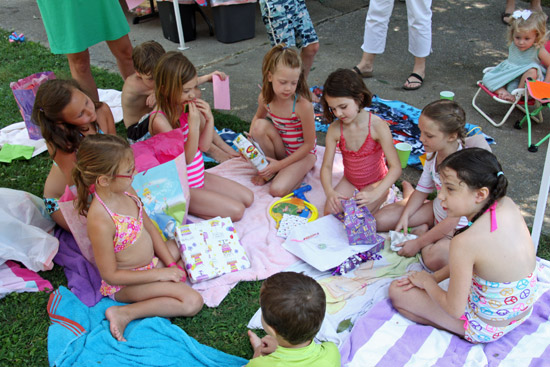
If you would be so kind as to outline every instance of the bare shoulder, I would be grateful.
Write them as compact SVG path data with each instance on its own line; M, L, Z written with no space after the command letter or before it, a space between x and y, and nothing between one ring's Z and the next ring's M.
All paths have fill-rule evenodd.
M324 139L331 139L336 140L336 141L340 139L340 122L341 121L337 120L332 122L329 126L327 130L326 138Z
M371 135L373 139L378 141L381 137L386 136L391 133L387 122L379 117L371 113Z
M296 109L297 111L300 110L306 111L313 110L313 104L306 98L300 96L297 100L296 103Z

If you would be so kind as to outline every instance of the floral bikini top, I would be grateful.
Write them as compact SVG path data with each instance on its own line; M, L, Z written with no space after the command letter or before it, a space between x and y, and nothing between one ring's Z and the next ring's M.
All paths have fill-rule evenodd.
M138 218L127 215L123 215L112 212L101 199L97 193L95 195L98 200L105 208L113 220L115 225L115 235L113 241L115 254L122 251L134 243L140 235L143 226L142 205L140 200L135 196L125 192L126 195L134 199L139 209Z

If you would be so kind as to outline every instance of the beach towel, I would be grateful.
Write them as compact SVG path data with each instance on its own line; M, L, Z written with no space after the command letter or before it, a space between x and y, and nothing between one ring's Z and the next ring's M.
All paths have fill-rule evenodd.
M13 292L21 293L22 292L34 292L52 290L53 288L50 282L42 278L34 271L22 267L17 263L12 261L8 261L0 265L0 299Z
M124 305L104 297L95 307L87 308L77 297L66 288L61 287L51 294L48 304L48 312L51 322L48 332L48 355L50 366L118 366L140 366L233 367L244 366L248 361L242 358L230 355L199 343L166 318L156 317L135 320L128 325L124 333L127 342L118 342L112 336L109 329L109 322L104 318L105 310L112 305Z
M286 268L298 260L295 256L286 251L282 246L284 239L276 235L275 221L269 216L268 209L276 199L269 194L269 183L262 186L256 186L251 183L251 179L256 173L255 168L243 158L239 157L227 161L206 171L222 176L242 184L252 190L254 194L254 202L245 212L243 218L234 224L242 244L246 251L251 263L250 268L192 285L193 288L200 292L207 306L216 307L239 281L246 280L250 281L263 279ZM312 190L306 193L307 199L320 210L324 207L325 195L320 182L320 169L325 147L317 146L317 160L313 169L306 175L304 182L312 186ZM333 169L333 185L337 183L343 175L343 168L341 154L336 154ZM201 221L200 218L189 216L193 222Z
M90 307L98 303L103 297L99 291L101 283L101 278L98 269L83 256L79 247L72 234L59 227L57 227L55 234L59 241L59 250L53 260L56 264L62 266L68 282L69 289L86 305Z
M379 302L366 314L356 322L348 339L340 348L343 366L355 367L380 366L423 366L492 366L548 366L550 359L550 262L539 259L538 264L539 287L541 296L535 303L531 317L518 327L497 341L486 344L472 344L448 332L415 323L398 314L388 299Z
M343 275L333 276L330 271L322 272L303 262L298 262L283 271L292 271L305 274L317 280L325 292L327 301L326 314L320 330L315 338L317 342L330 341L339 346L343 344L348 338L350 330L358 319L372 308L377 302L388 298L388 292L389 284L396 278L400 277L409 271L418 271L422 269L417 257L403 257L398 255L389 248L389 241L386 241L386 245L377 255L376 259L366 261ZM260 308L248 323L248 328L255 329L262 329Z

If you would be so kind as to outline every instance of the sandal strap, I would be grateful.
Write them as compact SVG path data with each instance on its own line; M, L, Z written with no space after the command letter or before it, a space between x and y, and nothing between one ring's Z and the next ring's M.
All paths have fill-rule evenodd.
M408 80L410 77L414 77L418 79L420 82L421 83L423 83L423 78L419 75L418 74L413 72L414 73L411 73L407 79L407 81L410 83L417 83L419 82L414 81L410 81Z

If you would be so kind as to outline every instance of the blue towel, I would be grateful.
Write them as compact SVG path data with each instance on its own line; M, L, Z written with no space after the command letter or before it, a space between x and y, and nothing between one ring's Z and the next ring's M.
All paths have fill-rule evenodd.
M88 308L65 287L61 287L50 295L48 306L48 313L52 322L48 332L48 354L50 366L118 366L183 366L189 367L200 366L244 366L248 361L242 358L230 355L199 343L167 319L159 317L147 318L131 322L123 333L128 342L118 342L112 336L109 329L109 324L104 315L106 309L114 305L124 305L104 297L95 307Z

